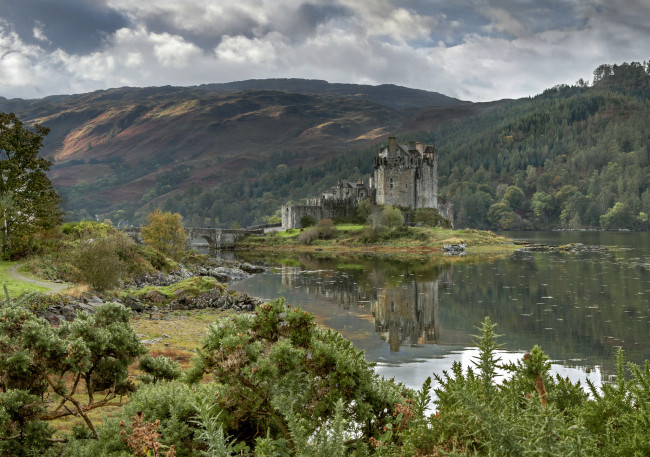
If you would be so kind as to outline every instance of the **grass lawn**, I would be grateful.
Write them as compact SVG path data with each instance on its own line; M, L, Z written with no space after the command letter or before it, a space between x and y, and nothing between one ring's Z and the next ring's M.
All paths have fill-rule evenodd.
M339 224L341 225L336 225L337 230L342 231L350 232L353 231L358 231L363 230L364 226L360 224Z
M296 236L300 233L300 229L286 229L288 230L278 232L274 232L278 237L283 238L290 238Z
M35 291L45 292L47 289L38 285L14 279L10 276L8 270L19 263L16 262L0 261L0 285L6 285L9 291L11 297L16 297L26 292ZM4 299L4 291L2 291L2 299Z

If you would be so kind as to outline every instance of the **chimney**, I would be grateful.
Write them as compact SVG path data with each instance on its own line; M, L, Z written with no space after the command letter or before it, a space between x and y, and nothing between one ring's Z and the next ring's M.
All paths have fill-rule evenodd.
M422 143L420 142L416 142L416 148L420 154L423 154L424 152L424 147Z
M396 153L397 149L397 142L396 137L389 137L388 140L388 150L389 154L393 154Z

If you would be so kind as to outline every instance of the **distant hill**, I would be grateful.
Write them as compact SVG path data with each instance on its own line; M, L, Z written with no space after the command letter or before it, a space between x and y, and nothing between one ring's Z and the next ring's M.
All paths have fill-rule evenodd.
M422 108L434 106L443 107L458 105L462 101L434 92L407 88L400 86L389 84L375 86L365 85L332 83L322 80L290 79L265 79L261 80L250 80L219 84L210 84L199 86L199 89L225 91L260 90L275 90L322 95L330 95L340 97L353 96L368 100L377 104L403 110Z
M26 121L40 123L51 128L43 153L55 162L50 176L64 199L69 218L95 217L138 222L153 206L183 214L186 225L247 225L261 222L286 202L317 195L342 179L367 178L380 143L393 133L403 141L414 140L437 144L440 152L440 192L454 203L456 226L500 229L531 228L595 228L648 230L650 210L650 64L601 65L594 72L594 84L559 85L531 98L480 103L465 102L434 93L394 86L364 86L291 79L256 80L191 87L122 88L77 95L49 97L37 100L0 100L1 111L13 111Z
M535 97L478 104L461 104L449 107L422 108L396 131L402 141L415 140L436 144L440 151L439 174L439 192L453 202L456 226L497 229L593 228L647 230L650 211L650 67L646 64L633 63L620 65L604 65L595 70L594 84L558 85ZM175 195L163 204L163 208L203 218L217 210L221 221L246 220L242 215L271 215L283 201L317 195L341 179L354 180L371 174L372 160L378 149L377 141L319 161L315 158L266 169L228 187L196 188Z
M473 104L435 93L392 85L373 86L346 84L331 84L320 80L270 79L186 87L119 88L69 96L52 96L37 100L0 99L0 110L14 112L26 122L41 124L51 128L42 153L54 163L50 176L57 190L62 194L69 217L76 218L99 216L132 220L145 213L153 205L159 205L195 186L201 189L230 189L243 183L249 184L266 171L279 166L291 168L320 163L351 149L375 143L395 132L424 127L436 128L447 121L444 110L453 109L448 119L474 115L476 110ZM218 218L226 224L234 220L222 207L190 213L183 211L185 218L201 224ZM254 211L237 217L240 223L256 223L264 214ZM432 109L444 113L429 121L423 121L421 112ZM241 194L233 193L227 196L232 202L244 198ZM277 207L283 198L278 196L273 201Z

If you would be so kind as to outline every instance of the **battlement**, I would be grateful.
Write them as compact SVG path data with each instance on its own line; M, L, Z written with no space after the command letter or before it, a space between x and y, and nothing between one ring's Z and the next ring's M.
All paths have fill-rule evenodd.
M430 208L439 209L438 196L438 152L435 145L425 145L419 142L409 142L409 144L398 144L396 137L389 137L387 146L381 148L373 163L373 172L366 185L362 180L356 182L342 181L316 198L304 199L299 205L283 205L282 210L282 228L301 228L300 219L307 215L317 220L354 215L359 202L367 199L378 205L388 204L405 208Z

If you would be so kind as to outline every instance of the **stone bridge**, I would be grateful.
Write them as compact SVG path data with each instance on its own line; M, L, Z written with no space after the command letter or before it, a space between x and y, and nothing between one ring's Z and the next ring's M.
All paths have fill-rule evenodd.
M195 239L204 239L208 244L211 251L232 247L236 241L247 235L262 235L269 230L273 229L275 226L261 226L242 229L199 228L186 228L186 246L189 248ZM122 228L122 230L138 242L142 244L143 240L141 234L140 227Z

